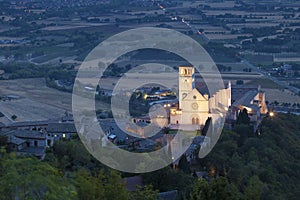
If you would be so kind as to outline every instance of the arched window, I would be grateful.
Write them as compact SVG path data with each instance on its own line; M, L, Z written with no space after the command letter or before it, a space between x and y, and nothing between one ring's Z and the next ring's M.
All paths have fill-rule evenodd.
M195 125L197 124L198 126L200 123L200 122L199 118L192 118L192 124Z

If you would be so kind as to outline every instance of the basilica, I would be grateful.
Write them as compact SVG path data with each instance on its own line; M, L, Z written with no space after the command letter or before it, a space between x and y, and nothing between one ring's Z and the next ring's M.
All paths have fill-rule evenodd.
M268 109L265 100L265 93L261 90L260 86L244 85L231 85L230 80L224 88L219 90L213 94L209 94L201 89L201 93L196 87L195 74L195 68L192 66L179 66L178 79L178 88L177 99L174 103L174 99L152 101L148 104L161 104L167 111L167 116L161 116L158 114L152 113L151 118L149 115L133 118L132 123L126 123L126 131L145 137L145 133L154 131L152 127L168 127L175 130L181 129L184 130L199 130L204 126L208 118L211 118L215 124L219 118L225 117L225 125L230 129L237 119L237 117L242 110L246 109L252 123L257 126L261 120L261 116L267 115ZM152 124L155 126L150 126Z
M201 94L195 86L195 70L193 66L179 66L179 86L178 97L179 103L175 106L170 108L170 125L176 126L177 125L196 125L200 126L204 125L207 119L211 117L212 109L218 108L221 101L222 105L223 109L228 109L231 105L231 85L230 81L226 88L219 91L215 94L209 96L208 94Z

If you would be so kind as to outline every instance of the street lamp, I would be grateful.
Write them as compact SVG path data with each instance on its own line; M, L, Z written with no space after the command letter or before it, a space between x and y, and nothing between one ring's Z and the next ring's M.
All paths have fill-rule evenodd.
M273 117L275 115L274 112L270 112L269 115L271 117Z

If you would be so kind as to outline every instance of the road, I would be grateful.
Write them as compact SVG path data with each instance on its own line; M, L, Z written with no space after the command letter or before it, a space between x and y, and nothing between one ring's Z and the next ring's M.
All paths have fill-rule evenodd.
M2 108L1 110L2 115L3 114L6 119L7 117L7 119L10 123L14 123L15 121L11 119L11 117L9 115L2 111Z
M176 21L184 23L187 27L189 27L193 33L194 34L202 35L206 40L208 38L203 34L205 33L200 32L198 28L190 24L187 20L180 16L175 16L177 17L171 17L171 19ZM153 0L150 0L152 3L157 5L159 9L164 10L162 11L167 11L167 8L165 7L161 4L160 3Z
M289 90L295 94L297 94L298 95L300 91L298 88L291 86L287 83L283 81L280 81L276 78L270 75L266 72L260 69L245 59L242 59L241 62L243 63L253 70L263 75L264 77L269 79L281 86Z

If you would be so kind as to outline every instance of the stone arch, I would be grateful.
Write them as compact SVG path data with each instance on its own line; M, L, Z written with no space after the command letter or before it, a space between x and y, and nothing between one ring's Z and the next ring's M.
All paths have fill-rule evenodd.
M200 124L200 120L198 116L193 116L191 120L192 125L199 125Z
M196 120L193 116L192 121L193 126L195 123L196 125Z

